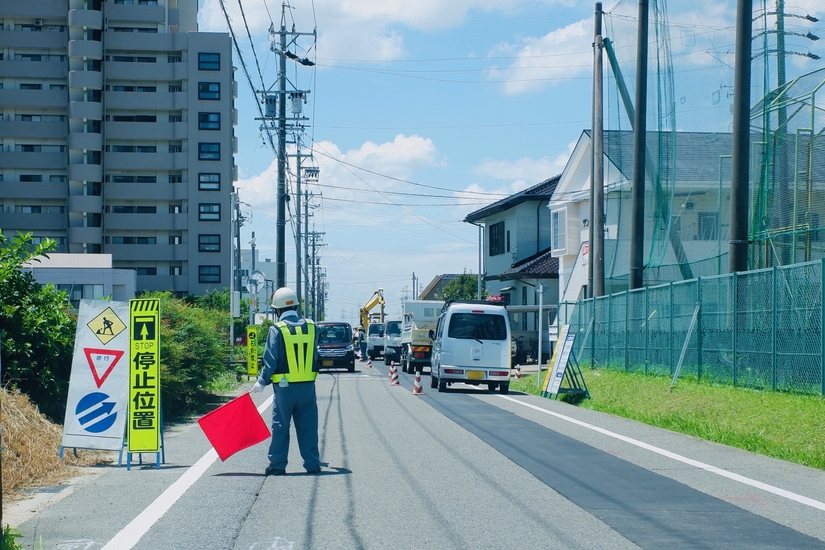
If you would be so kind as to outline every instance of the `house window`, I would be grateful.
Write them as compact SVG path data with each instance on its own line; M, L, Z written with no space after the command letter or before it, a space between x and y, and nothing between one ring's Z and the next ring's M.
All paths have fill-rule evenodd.
M157 267L136 267L137 275L144 276L157 276Z
M220 221L220 204L202 203L199 206L199 221Z
M220 113L208 113L201 112L199 115L199 130L220 130Z
M700 212L698 215L698 240L717 240L718 220L718 213L714 212Z
M214 283L220 283L220 266L216 265L203 265L198 267L199 271L199 283L205 283L209 284Z
M203 100L220 100L220 83L206 82L198 82L198 99Z
M510 252L511 247L510 244L510 232L508 229L506 232L506 251L509 252Z
M170 266L169 271L170 276L177 276L182 275L182 267L180 266Z
M566 250L566 210L551 211L551 241L553 250Z
M504 222L502 221L490 226L489 237L489 255L492 256L498 255L504 253L505 249L505 239Z
M217 71L220 70L220 54L216 53L200 52L198 55L198 69L201 70Z
M199 190L220 190L220 173L199 173Z
M20 174L20 182L43 182L42 175L25 174L22 174L21 176Z
M206 160L211 161L216 160L220 160L220 143L198 143L198 156L199 160Z
M168 239L168 244L171 245L178 245L182 244L182 237L180 236L169 236Z
M178 183L182 183L182 174L176 173L178 174L172 173L171 172L168 176L168 182L172 184Z
M201 234L198 236L199 252L220 252L220 235L214 234Z

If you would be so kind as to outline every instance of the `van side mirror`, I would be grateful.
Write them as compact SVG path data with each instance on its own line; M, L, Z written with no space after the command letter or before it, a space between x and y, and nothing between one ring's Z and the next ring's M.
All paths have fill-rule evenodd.
M435 334L434 330L430 329L428 334L430 339L431 339L435 338Z

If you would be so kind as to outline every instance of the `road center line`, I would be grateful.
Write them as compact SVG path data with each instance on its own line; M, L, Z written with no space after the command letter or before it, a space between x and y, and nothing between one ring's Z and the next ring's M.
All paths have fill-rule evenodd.
M195 482L199 479L218 457L213 447L204 455L133 520L110 540L101 550L131 550L138 542L148 531ZM260 414L269 407L273 400L273 395L257 408Z
M694 460L661 448L649 444L561 414L524 402L508 396L498 395L499 397L557 418L586 428L641 448L689 465L765 491L825 512L825 503L743 476L699 461Z

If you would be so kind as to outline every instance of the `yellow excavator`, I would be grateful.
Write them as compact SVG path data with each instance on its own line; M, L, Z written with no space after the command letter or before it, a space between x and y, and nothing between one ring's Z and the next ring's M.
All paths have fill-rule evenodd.
M384 312L385 302L383 296L383 289L379 288L360 310L360 319L361 327L366 331L370 322L370 311L380 304L380 313L377 322L381 323L385 323Z

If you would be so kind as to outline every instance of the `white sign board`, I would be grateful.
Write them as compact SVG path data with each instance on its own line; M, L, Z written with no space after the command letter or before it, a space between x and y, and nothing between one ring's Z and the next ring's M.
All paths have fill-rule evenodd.
M576 335L569 330L569 325L565 325L561 327L558 342L552 360L552 368L548 373L544 386L544 391L549 394L557 394L564 377L565 372L573 347Z
M78 319L62 441L62 447L110 450L116 451L122 449L128 401L129 359L127 352L129 348L129 307L127 302L120 302L96 300L81 300Z

